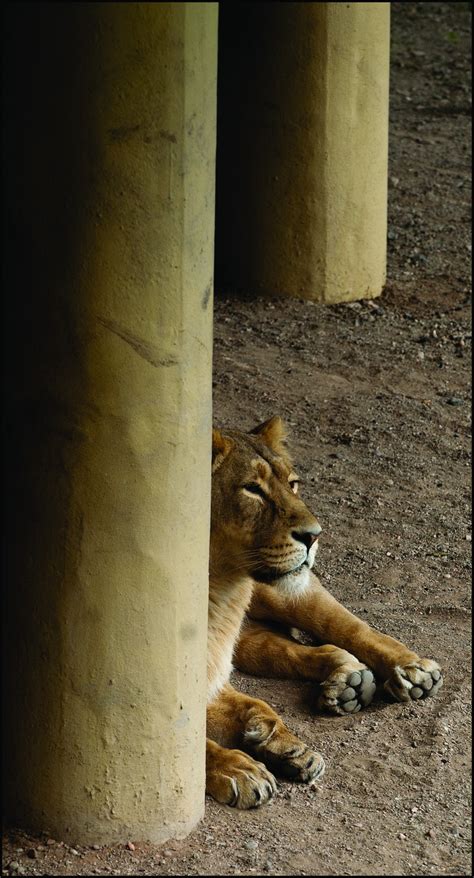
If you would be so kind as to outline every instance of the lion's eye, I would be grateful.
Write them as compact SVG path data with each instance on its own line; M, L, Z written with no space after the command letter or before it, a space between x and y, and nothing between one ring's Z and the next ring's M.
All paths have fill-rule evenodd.
M243 488L244 490L261 498L266 500L266 494L258 483L250 483L244 485Z
M299 480L291 480L289 483L290 489L291 487L292 492L296 494L298 491L299 484Z

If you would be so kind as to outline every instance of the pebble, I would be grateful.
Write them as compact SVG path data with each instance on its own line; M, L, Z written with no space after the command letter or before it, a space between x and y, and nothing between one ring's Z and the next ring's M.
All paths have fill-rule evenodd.
M401 840L406 840L406 836L407 837L404 833L400 832L397 837Z
M464 401L460 398L456 397L453 396L446 399L446 404L453 406L458 406L463 405Z
M256 851L258 848L258 841L251 839L246 841L245 841L243 845L246 850L252 851Z
M27 855L29 858L36 859L38 856L37 850L33 848L31 848L27 850Z
M129 841L126 844L126 848L131 851L135 851L135 846L133 842Z
M410 258L411 262L417 264L421 263L423 264L427 262L427 259L425 255L419 252L415 251L414 251Z

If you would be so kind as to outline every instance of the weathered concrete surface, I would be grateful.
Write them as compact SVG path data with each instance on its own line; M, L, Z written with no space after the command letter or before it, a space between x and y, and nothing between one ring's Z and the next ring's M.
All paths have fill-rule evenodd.
M7 112L11 132L7 156L12 237L8 277L10 342L8 374L12 504L10 522L7 615L6 759L8 814L22 825L48 830L55 837L90 843L133 838L157 841L186 834L202 816L204 807L205 675L210 474L211 383L217 4L35 4L26 9L9 13Z

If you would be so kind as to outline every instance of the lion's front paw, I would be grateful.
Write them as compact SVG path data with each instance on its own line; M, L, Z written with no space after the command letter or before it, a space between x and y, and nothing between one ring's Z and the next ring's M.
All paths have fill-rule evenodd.
M260 806L270 800L276 791L277 787L275 779L263 763L257 761L241 751L237 750L226 750L220 761L220 765L207 772L206 783L206 792L214 797L217 801L241 809L247 809Z
M442 686L443 680L439 664L429 659L418 659L403 666L395 666L390 676L384 683L384 689L399 701L406 701L422 699L435 694Z
M362 664L356 671L353 666L346 666L342 665L333 672L321 685L321 692L317 704L319 709L342 715L349 713L356 713L371 702L375 692L376 686L373 673Z

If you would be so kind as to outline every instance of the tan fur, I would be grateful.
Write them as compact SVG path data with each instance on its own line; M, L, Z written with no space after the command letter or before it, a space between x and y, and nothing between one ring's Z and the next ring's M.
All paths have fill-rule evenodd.
M321 777L325 765L320 755L311 751L288 730L275 712L263 702L237 692L228 682L233 660L240 669L256 675L308 679L321 683L318 706L340 714L356 711L371 701L375 688L372 670L392 695L400 700L416 699L436 692L443 683L437 663L420 657L393 638L375 631L339 604L323 587L311 571L321 527L297 494L297 478L286 444L286 429L278 416L246 433L213 430L213 467L209 590L207 751L207 791L218 800L244 809L270 800L277 786L271 770L303 782ZM304 647L290 635L293 626L312 634L321 645Z

